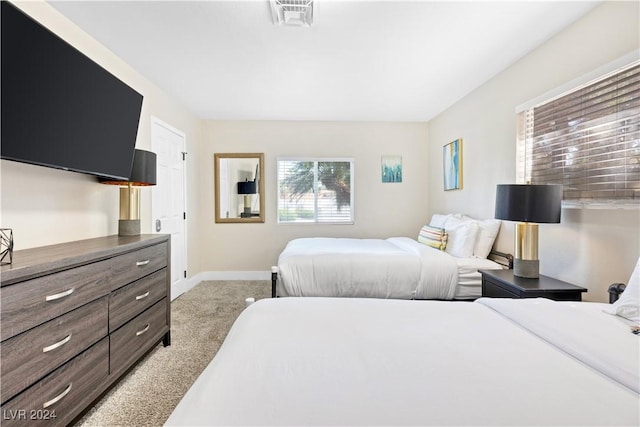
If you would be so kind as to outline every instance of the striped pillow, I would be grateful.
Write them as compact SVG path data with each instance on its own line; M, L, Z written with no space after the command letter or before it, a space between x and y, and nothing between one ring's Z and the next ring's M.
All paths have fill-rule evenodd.
M444 251L446 247L448 236L447 232L443 228L433 227L429 225L426 225L421 228L417 241L421 243L434 248Z

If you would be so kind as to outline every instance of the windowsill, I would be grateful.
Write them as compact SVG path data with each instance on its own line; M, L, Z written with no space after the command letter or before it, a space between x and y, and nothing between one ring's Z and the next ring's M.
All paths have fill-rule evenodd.
M354 225L354 221L348 222L326 222L304 221L278 221L277 224L280 225Z
M569 209L592 209L615 210L622 209L626 210L633 209L640 209L640 200L631 201L631 200L616 201L562 201L562 208Z

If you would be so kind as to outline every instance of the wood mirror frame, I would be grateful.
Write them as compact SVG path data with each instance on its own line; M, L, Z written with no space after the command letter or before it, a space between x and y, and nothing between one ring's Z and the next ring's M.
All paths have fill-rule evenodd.
M215 223L264 223L264 153L214 153L215 193ZM238 193L238 183L247 183L242 187L246 192L255 189L256 193L244 194L244 200L240 199L241 194Z

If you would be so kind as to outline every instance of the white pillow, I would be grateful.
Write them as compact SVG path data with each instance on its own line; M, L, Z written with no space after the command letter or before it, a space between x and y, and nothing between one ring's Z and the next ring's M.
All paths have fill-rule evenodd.
M435 227L441 228L445 228L448 220L452 218L458 220L463 218L463 214L458 213L454 214L433 214L432 218L428 225Z
M452 217L447 220L445 225L445 229L448 234L447 244L445 250L448 253L453 256L461 258L470 258L473 256L473 252L479 229L478 224L474 221L465 221Z
M493 246L501 225L501 221L497 219L477 220L464 215L463 220L474 221L478 224L479 228L477 239L475 243L473 254L474 257L484 259L488 256Z
M445 215L441 214L433 214L431 220L428 225L439 228L445 228L445 225L449 217L453 216L450 214Z
M633 322L638 325L640 325L640 258L639 258L624 291L620 296L620 298L609 307L605 308L604 311L610 314L614 314L625 318Z

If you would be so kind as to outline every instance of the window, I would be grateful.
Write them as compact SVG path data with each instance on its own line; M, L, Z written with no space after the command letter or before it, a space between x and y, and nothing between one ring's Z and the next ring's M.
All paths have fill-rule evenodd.
M352 159L278 159L277 163L278 201L278 223L353 223L353 174L354 164Z
M609 202L613 201L639 205L640 201L640 62L632 64L555 98L518 113L517 179L519 183L545 184L551 183L564 185L564 200L587 203Z

